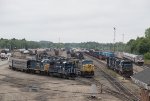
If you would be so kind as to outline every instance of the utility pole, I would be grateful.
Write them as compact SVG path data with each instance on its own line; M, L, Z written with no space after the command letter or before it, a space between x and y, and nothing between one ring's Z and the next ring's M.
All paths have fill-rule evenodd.
M114 53L115 51L115 42L116 32L116 28L114 26L114 41L113 39L114 43L113 41L114 45Z
M61 48L60 37L59 38L59 48Z

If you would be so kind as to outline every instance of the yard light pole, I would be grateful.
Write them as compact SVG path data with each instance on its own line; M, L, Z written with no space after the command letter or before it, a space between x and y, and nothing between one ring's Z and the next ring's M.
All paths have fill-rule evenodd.
M114 43L113 41L114 45L114 53L115 51L115 42L116 32L116 28L114 26L114 41L113 39Z
M124 33L123 36L123 53L124 51L124 47L125 49L124 42Z

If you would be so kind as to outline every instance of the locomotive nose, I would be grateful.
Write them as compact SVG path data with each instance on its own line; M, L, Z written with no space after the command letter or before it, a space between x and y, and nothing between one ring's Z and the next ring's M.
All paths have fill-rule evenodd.
M93 65L89 64L88 63L88 67L91 67Z

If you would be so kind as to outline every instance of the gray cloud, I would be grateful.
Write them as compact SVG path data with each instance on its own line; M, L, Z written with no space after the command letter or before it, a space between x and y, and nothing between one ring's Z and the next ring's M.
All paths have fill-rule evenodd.
M9 38L15 37L18 38L25 38L29 40L47 40L57 42L60 36L62 42L81 42L86 41L109 42L113 42L113 27L116 26L116 41L122 41L122 34L125 34L125 43L132 38L136 38L138 36L144 36L144 32L146 28L150 27L150 19L149 21L150 15L149 11L150 9L150 1L148 0L109 0L31 0L0 0L0 33L0 37Z

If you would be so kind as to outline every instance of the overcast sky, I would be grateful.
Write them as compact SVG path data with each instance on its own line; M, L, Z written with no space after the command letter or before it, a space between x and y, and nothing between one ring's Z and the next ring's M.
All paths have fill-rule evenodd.
M113 42L113 35L114 37L113 27L116 27L116 41L123 41L123 33L124 35L124 42L126 42L132 38L136 38L138 36L143 36L146 28L150 27L150 0L0 0L0 37L11 39L9 38L25 38L28 40L35 40L33 41L45 40L55 42L59 42L59 37L61 42L79 42L94 41L104 43Z

